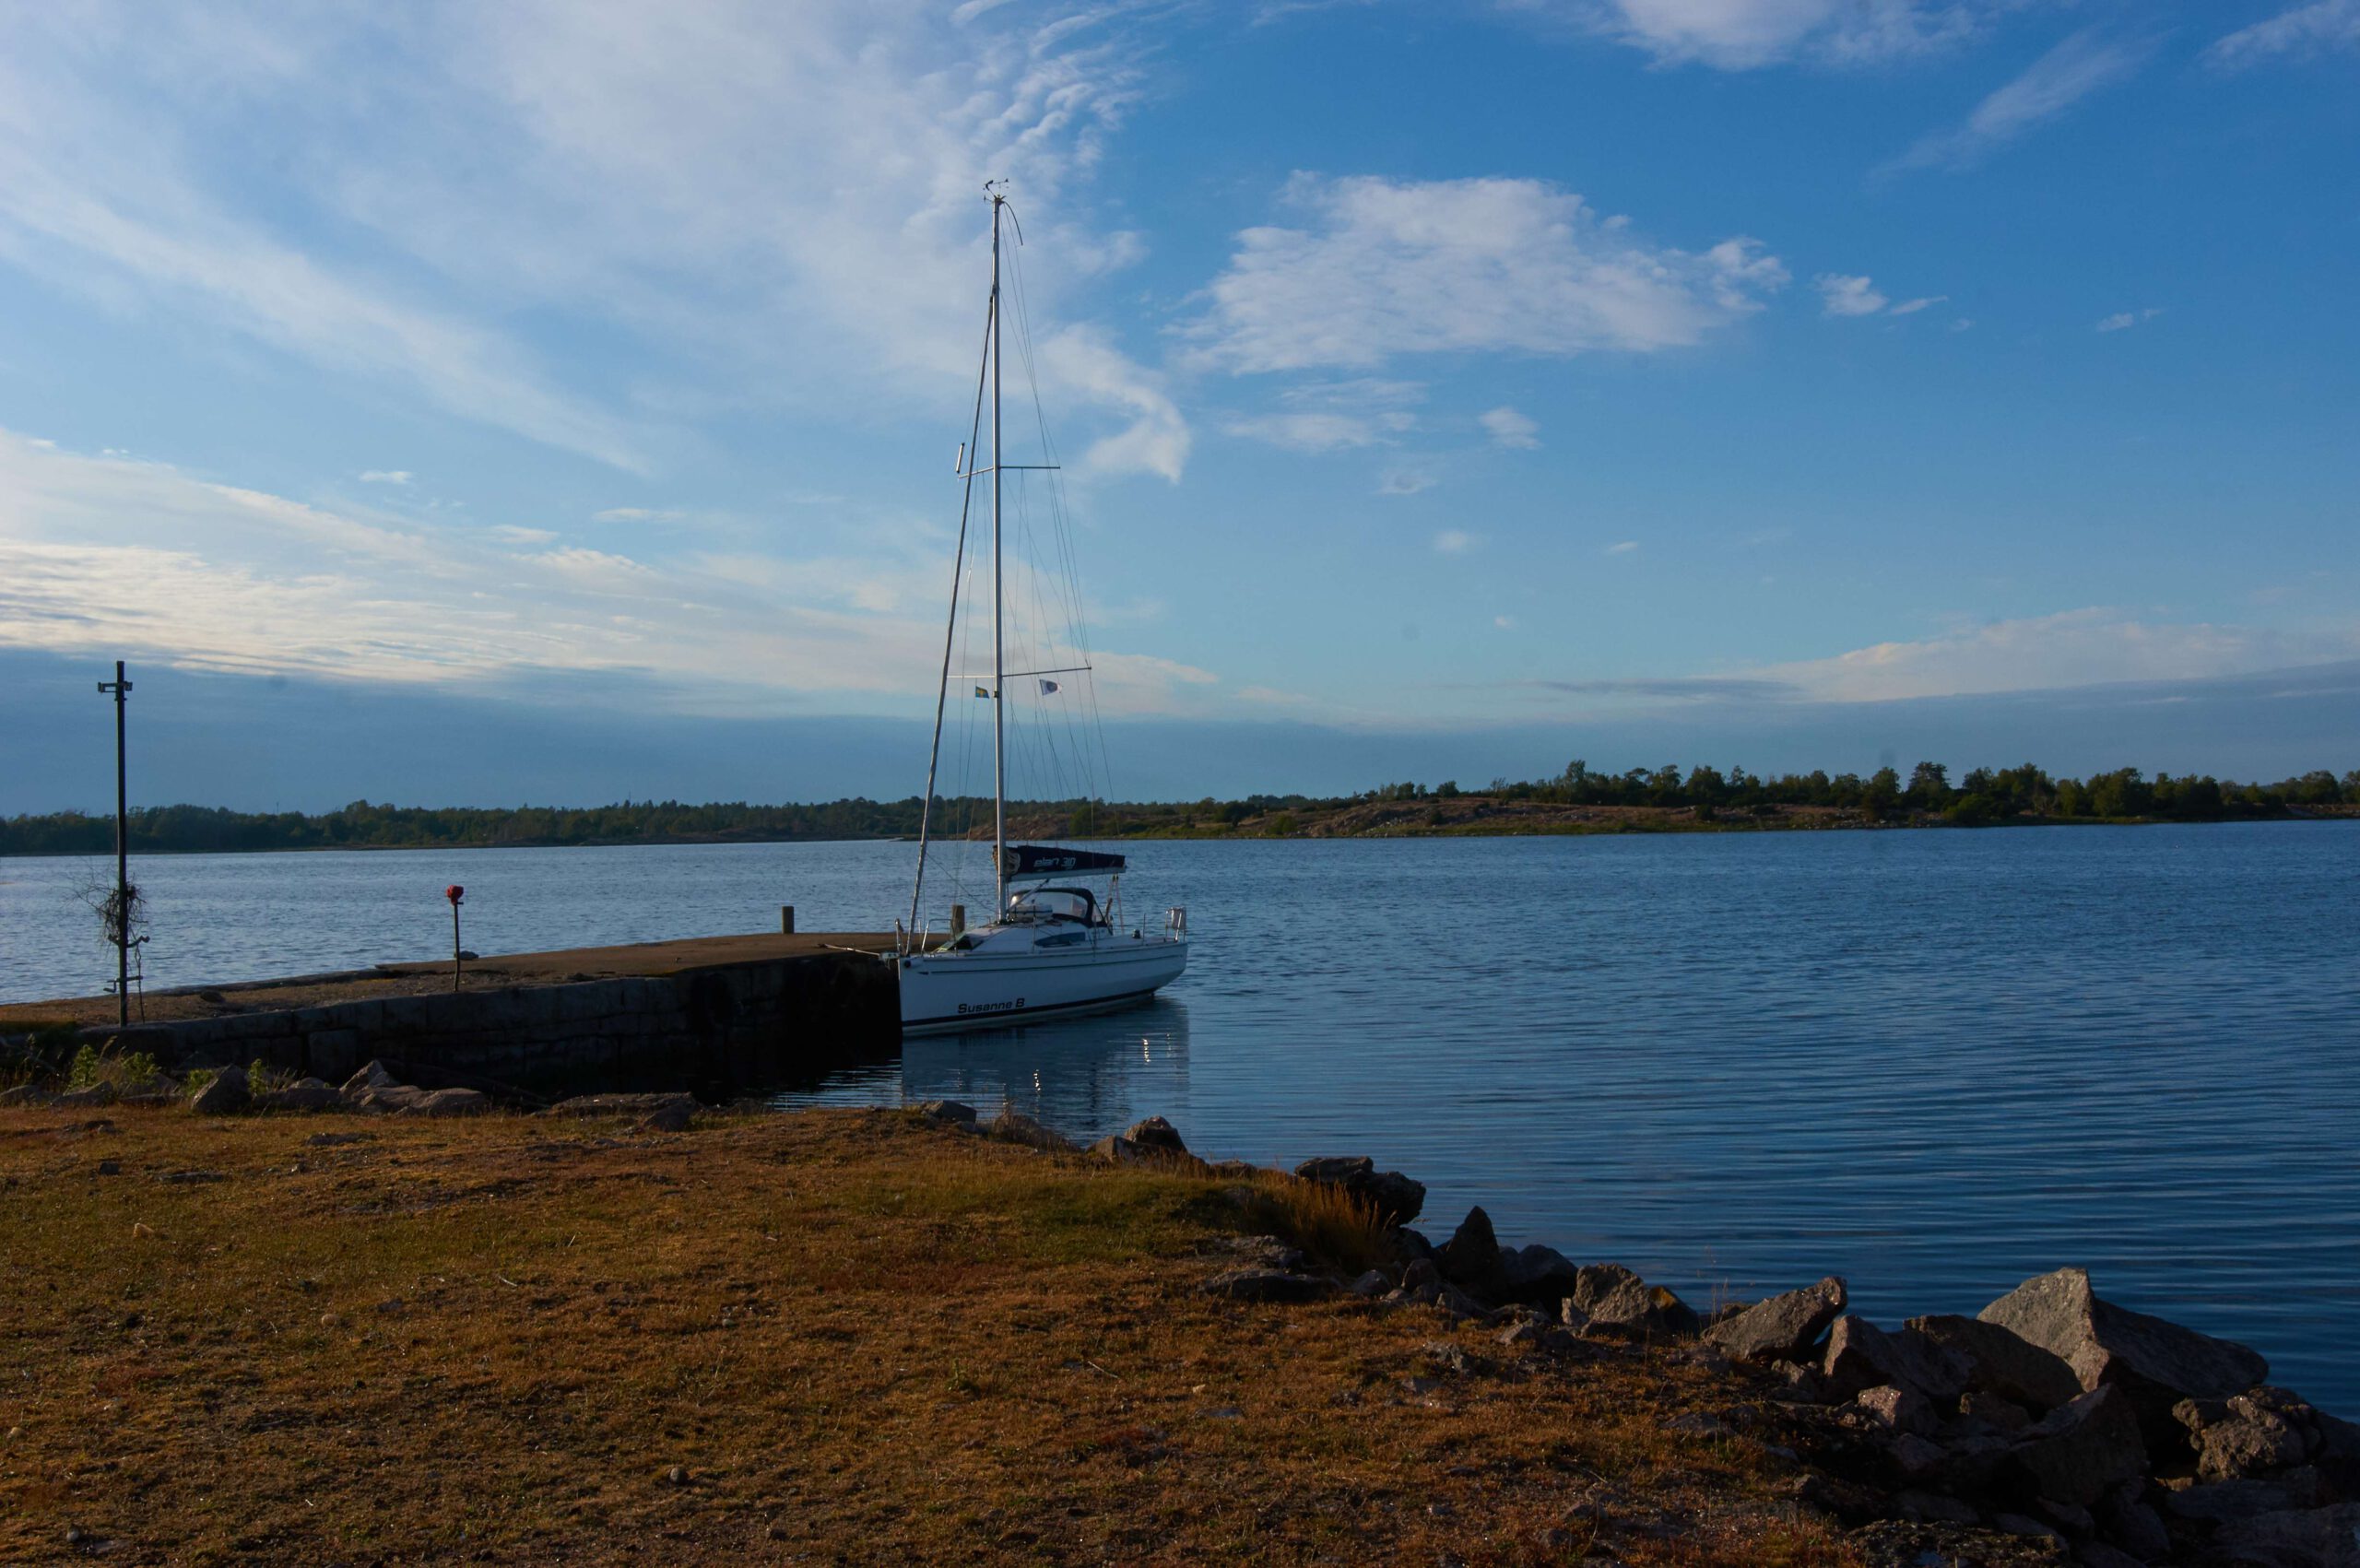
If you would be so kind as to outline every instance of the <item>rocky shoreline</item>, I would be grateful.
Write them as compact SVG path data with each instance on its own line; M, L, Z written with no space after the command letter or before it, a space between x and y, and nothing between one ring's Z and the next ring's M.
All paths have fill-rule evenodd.
M2360 1568L2360 1428L2269 1382L2269 1364L2258 1351L2105 1301L2083 1268L2067 1267L2026 1281L1973 1316L1925 1315L1887 1329L1849 1313L1847 1282L1834 1275L1764 1300L1701 1312L1617 1263L1577 1264L1548 1245L1504 1246L1479 1206L1439 1245L1410 1226L1422 1212L1425 1187L1362 1156L1305 1161L1292 1174L1350 1194L1386 1229L1396 1260L1351 1280L1311 1267L1302 1252L1273 1237L1253 1258L1206 1279L1205 1292L1257 1303L1303 1303L1350 1293L1382 1310L1422 1309L1494 1329L1499 1359L1481 1362L1453 1345L1434 1347L1442 1376L1515 1375L1532 1363L1561 1370L1617 1354L1668 1353L1724 1370L1747 1396L1710 1421L1720 1433L1792 1454L1800 1468L1795 1500L1840 1522L1872 1568L1947 1568L2068 1562L2094 1568L2188 1563L2284 1568ZM1091 1146L1091 1156L1119 1163L1192 1161L1214 1175L1255 1173L1250 1164L1197 1161L1171 1124L1156 1116ZM1044 1148L1063 1143L1037 1124L1010 1113L981 1125L969 1106L937 1101L920 1108L938 1122Z
M2107 1302L2083 1268L2067 1267L2025 1281L1971 1316L1931 1315L1884 1327L1849 1312L1847 1281L1833 1275L1763 1300L1702 1311L1615 1262L1578 1263L1545 1244L1505 1245L1476 1207L1439 1243L1418 1231L1427 1189L1361 1156L1310 1159L1288 1173L1197 1157L1169 1121L1153 1116L1083 1149L1032 1118L936 1100L914 1110L946 1132L1105 1164L1210 1178L1250 1211L1274 1181L1330 1191L1339 1221L1376 1243L1377 1265L1348 1277L1309 1234L1239 1236L1195 1293L1262 1309L1333 1303L1376 1316L1429 1314L1444 1334L1426 1342L1410 1397L1447 1397L1455 1387L1680 1365L1727 1395L1675 1422L1687 1438L1742 1446L1780 1465L1796 1517L1835 1532L1867 1568L1998 1568L2038 1564L2360 1568L2360 1428L2269 1382L2269 1363L2254 1350ZM258 1081L233 1067L188 1081L12 1097L71 1111L116 1102L179 1104L207 1119L269 1112L426 1118L490 1110L477 1091L406 1086L373 1061L345 1083ZM542 1115L617 1119L643 1133L686 1132L703 1110L687 1094L604 1095L564 1101ZM1611 1534L1595 1531L1575 1562L1619 1562ZM314 1144L369 1135L317 1134Z

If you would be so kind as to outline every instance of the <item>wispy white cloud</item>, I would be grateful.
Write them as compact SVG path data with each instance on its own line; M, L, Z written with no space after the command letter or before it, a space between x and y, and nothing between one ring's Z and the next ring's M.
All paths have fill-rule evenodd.
M2059 689L2111 682L2200 678L2351 657L2360 653L2360 626L2297 633L2219 624L2156 621L2102 606L2047 616L1995 621L1918 641L1883 643L1828 658L1773 666L1744 672L1751 677L1787 683L1800 696L1824 701L1851 701Z
M2044 123L2052 120L2091 94L2136 74L2151 59L2156 44L2153 38L2109 39L2092 28L2069 35L2012 80L1986 97L1960 125L1927 136L1885 167L1883 172L1922 168L1965 170Z
M1368 370L1411 353L1493 351L1564 356L1594 351L1644 352L1687 346L1759 309L1763 296L1787 282L1786 269L1751 239L1729 239L1699 253L1653 246L1634 238L1624 220L1599 218L1576 195L1541 181L1498 178L1415 182L1372 176L1332 179L1303 174L1289 183L1285 203L1304 216L1304 226L1247 229L1227 267L1208 288L1208 311L1186 329L1197 364L1246 373L1329 368Z
M1466 530L1452 528L1443 530L1435 534L1433 540L1433 548L1438 553L1453 555L1464 554L1472 549L1478 541L1476 536Z
M1814 281L1823 297L1823 315L1834 317L1853 317L1875 314L1884 310L1889 301L1887 296L1875 290L1870 277L1822 274Z
M384 470L372 469L361 472L358 477L361 483L406 487L413 482L413 475L407 470Z
M1624 555L1635 552L1641 548L1637 540L1625 540L1611 544L1604 548L1603 553L1610 555Z
M2139 311L2128 311L2112 313L2094 323L2094 330L2102 334L2121 331L2142 324L2163 313L2161 308L2148 308Z
M1225 422L1222 428L1228 433L1297 451L1318 453L1375 444L1384 438L1375 420L1363 416L1328 411L1301 411L1235 417Z
M1916 298L1893 305L1886 313L1894 316L1906 316L1948 301L1948 295Z
M1800 58L1838 65L1867 64L1930 53L1974 37L1992 15L2012 7L2008 0L1513 0L1510 8L1561 17L1646 51L1666 64L1694 63L1729 70L1751 69Z
M631 506L603 509L592 514L594 521L608 523L676 522L685 518L686 513L676 509L656 509Z
M395 24L364 7L283 8L248 0L170 14L100 1L17 18L0 69L0 247L53 283L259 340L337 377L366 376L450 413L639 470L692 440L665 424L679 414L785 398L945 410L972 370L985 244L979 171L1010 176L1033 248L1019 254L1045 388L1089 469L1176 473L1186 454L1186 426L1155 376L1073 307L1087 287L1141 253L1136 235L1094 221L1080 191L1140 86L1133 48L1113 14L1045 17L1026 7L978 11L955 27L910 0L702 6L693 17L564 0L420 9ZM567 322L637 336L644 354L629 385L548 363L522 322ZM260 143L300 151L258 164L245 150ZM365 60L366 110L354 97L355 62Z
M2232 69L2278 58L2302 59L2336 49L2360 49L2360 0L2312 0L2219 39L2204 52L2209 63Z
M1496 445L1511 449L1530 449L1539 447L1537 422L1512 407L1501 406L1480 415L1480 421Z
M64 650L137 649L198 666L480 689L532 668L640 673L677 681L741 683L751 669L780 705L846 702L867 708L932 689L942 645L937 597L950 570L947 553L914 528L859 528L844 551L790 557L689 553L662 559L567 544L546 528L442 523L324 507L194 477L164 464L76 454L0 431L0 645ZM1166 712L1199 703L1220 683L1210 670L1119 650L1092 653L1100 698L1108 711ZM1013 599L1032 603L1034 585L1021 562L1011 560Z

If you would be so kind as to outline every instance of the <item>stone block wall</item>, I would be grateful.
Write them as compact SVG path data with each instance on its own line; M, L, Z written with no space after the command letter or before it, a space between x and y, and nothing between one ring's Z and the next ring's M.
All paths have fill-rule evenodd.
M151 1053L166 1067L253 1062L338 1082L372 1058L432 1073L575 1092L604 1089L704 1087L711 1091L808 1073L893 1049L899 1039L897 984L893 968L864 954L827 953L686 971L673 975L364 999L293 1010L83 1031L86 1036Z

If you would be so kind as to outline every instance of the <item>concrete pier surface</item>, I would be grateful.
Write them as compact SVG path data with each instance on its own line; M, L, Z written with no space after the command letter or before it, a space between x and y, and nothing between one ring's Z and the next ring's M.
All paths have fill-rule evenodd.
M620 978L668 976L689 970L814 956L846 948L880 954L895 941L891 933L773 933L694 937L655 942L485 956L464 964L463 992ZM381 963L364 969L152 990L133 1000L134 1026L322 1006L331 1003L450 992L452 964L446 960ZM0 1005L0 1034L62 1021L113 1029L117 1005L112 994Z
M165 1067L256 1062L336 1081L373 1057L407 1071L410 1081L472 1079L564 1090L692 1087L711 1094L816 1072L891 1048L900 1036L896 971L873 956L891 949L892 936L869 932L730 936L486 957L466 962L460 989L454 991L449 960L148 993L144 1018L118 1027L112 996L0 1007L0 1036L60 1023L77 1025L84 1040L151 1054Z

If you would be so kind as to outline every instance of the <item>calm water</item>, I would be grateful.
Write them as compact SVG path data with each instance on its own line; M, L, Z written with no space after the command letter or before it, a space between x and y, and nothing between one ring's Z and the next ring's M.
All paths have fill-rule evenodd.
M1191 908L1193 969L1162 1003L1126 1014L906 1046L899 1060L781 1091L783 1103L888 1102L941 1095L1016 1107L1083 1138L1162 1112L1203 1152L1291 1163L1311 1154L1366 1152L1430 1184L1426 1228L1438 1236L1480 1200L1511 1243L1544 1239L1580 1259L1617 1258L1698 1300L1783 1288L1836 1270L1874 1318L1977 1307L2029 1274L2083 1263L2109 1296L2254 1343L2284 1384L2360 1415L2360 823L2013 831L1135 845L1134 894ZM805 929L889 926L904 891L908 845L821 845L195 857L145 862L155 910L150 983L212 981L447 953L446 881L469 886L467 945L485 952L764 928L792 902ZM69 892L83 862L0 861L0 999L92 990L111 961Z

